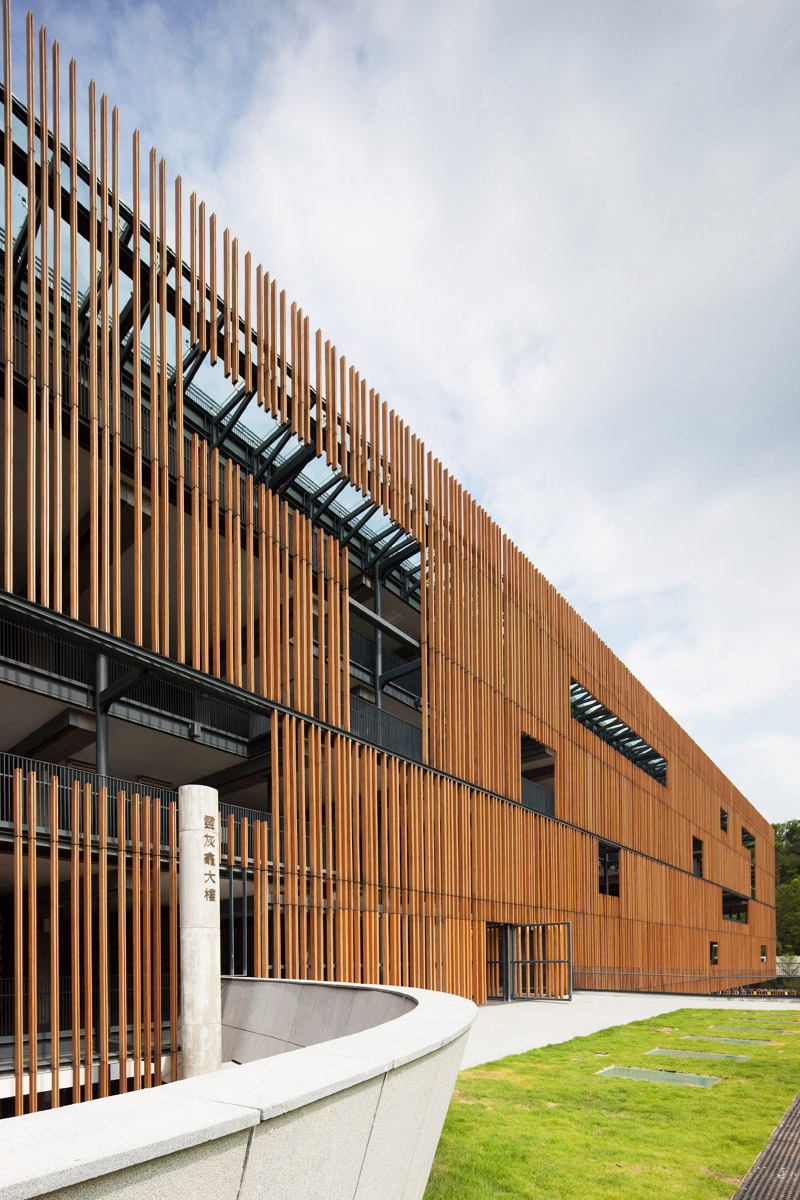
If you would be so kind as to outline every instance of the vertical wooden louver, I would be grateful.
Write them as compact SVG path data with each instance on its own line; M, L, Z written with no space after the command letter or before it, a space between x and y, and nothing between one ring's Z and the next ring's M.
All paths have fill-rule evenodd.
M5 596L160 655L159 670L178 663L229 685L236 703L261 715L260 811L225 821L226 865L248 917L237 962L260 975L435 987L484 1000L499 987L499 926L517 926L527 968L515 964L514 988L528 995L565 992L563 933L541 931L571 921L576 975L581 986L702 992L767 975L758 949L774 957L772 830L439 461L311 318L200 201L169 176L165 161L132 134L132 208L122 201L119 114L90 82L87 108L70 61L63 147L59 51L27 18L24 105L13 101L9 0L3 0L4 249L3 253L2 578ZM140 786L67 775L38 763L13 763L5 780L13 894L14 1110L34 1111L43 1091L53 1105L174 1079L178 1044L177 835L175 800ZM364 522L381 513L419 571L420 750L406 757L357 736L351 695L351 594L364 567L338 520L324 526L310 492L301 505L267 470L266 453L298 454L363 506ZM667 760L665 783L654 779L571 716L570 680L575 680ZM535 739L553 754L554 818L522 806L521 738ZM718 827L721 806L756 837L755 890L747 926L721 921L721 887L750 895L750 853ZM237 389L227 409L192 417L192 377L201 361ZM619 895L598 889L599 839L619 847ZM250 401L272 449L225 438ZM703 879L692 875L692 837L703 839ZM718 942L720 971L708 965L708 940ZM88 120L88 146L78 145L79 112Z

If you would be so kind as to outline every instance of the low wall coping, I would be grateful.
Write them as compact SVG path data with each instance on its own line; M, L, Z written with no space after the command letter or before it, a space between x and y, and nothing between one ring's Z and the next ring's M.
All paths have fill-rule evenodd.
M0 1199L25 1200L235 1133L342 1091L437 1051L468 1031L478 1010L472 1002L453 995L417 989L300 981L290 981L311 988L352 988L364 992L386 992L416 1000L413 1010L363 1031L249 1063L168 1084L0 1121Z

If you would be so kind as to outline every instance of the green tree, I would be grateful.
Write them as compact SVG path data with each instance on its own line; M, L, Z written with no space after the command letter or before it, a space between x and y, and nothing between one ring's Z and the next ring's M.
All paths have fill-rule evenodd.
M780 886L789 883L800 874L800 820L791 820L786 822L774 824L775 838L776 884Z
M779 954L800 955L800 874L787 882L779 884L776 889L776 906L777 948Z
M775 838L777 951L779 955L800 955L800 820L791 820L786 822L773 824Z

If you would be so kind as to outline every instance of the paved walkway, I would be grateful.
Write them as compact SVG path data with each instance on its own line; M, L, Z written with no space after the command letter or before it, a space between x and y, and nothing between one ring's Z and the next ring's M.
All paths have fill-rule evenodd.
M486 1005L480 1008L470 1034L462 1063L462 1069L547 1045L567 1041L576 1036L587 1035L609 1027L672 1012L684 1008L720 1008L743 1011L800 1011L800 1000L775 998L762 1000L689 995L685 996L579 991L570 1002L546 1001L521 1001Z

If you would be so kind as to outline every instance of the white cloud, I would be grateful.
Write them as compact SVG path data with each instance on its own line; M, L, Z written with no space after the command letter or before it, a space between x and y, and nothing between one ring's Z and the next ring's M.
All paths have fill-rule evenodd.
M792 52L796 11L790 0L744 5L715 0L678 0L673 4L405 3L268 6L98 5L91 16L58 0L48 23L121 106L123 129L139 122L189 189L195 188L424 438L639 676L768 816L797 802L789 772L752 771L740 748L788 738L800 676L795 626L800 603L796 525L800 504L797 464L800 160L796 130L800 85Z
M774 734L758 738L747 739L729 749L729 757L741 782L742 790L752 795L761 794L773 796L768 813L769 819L776 822L796 819L800 802L797 765L800 754L800 736Z

